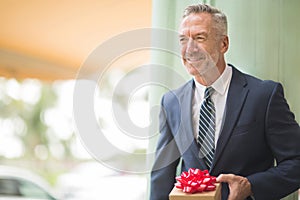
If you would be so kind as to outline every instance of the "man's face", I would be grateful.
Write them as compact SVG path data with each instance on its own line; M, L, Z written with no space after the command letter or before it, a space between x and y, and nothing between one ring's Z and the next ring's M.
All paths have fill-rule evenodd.
M191 14L184 18L180 26L179 33L179 37L181 48L181 54L183 63L187 69L190 74L194 76L201 75L205 73L212 68L217 67L221 54L223 57L222 46L222 41L221 41L211 15L207 13L200 13L198 14Z

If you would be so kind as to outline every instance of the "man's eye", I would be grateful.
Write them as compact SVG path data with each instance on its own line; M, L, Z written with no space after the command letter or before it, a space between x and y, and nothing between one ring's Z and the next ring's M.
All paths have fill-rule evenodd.
M180 43L182 44L187 43L188 39L186 38L180 38Z
M196 41L205 41L207 39L203 36L198 36L194 39L196 39Z

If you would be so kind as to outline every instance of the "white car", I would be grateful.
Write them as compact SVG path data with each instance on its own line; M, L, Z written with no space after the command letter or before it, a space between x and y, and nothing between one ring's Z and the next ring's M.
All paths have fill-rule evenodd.
M80 164L72 170L67 173L63 174L58 178L56 186L62 191L62 199L67 200L97 200L101 199L110 200L146 200L147 181L146 176L130 174L118 172L108 168L97 162L90 161L92 162L88 162Z
M4 166L0 165L0 200L30 200L34 199L43 200L57 200L49 185L40 177L27 170L19 168L8 166Z

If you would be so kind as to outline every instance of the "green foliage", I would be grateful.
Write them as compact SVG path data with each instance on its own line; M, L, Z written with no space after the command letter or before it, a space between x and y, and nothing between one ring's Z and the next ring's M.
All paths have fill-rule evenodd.
M18 158L23 159L37 159L35 150L38 145L45 147L48 152L48 158L52 158L49 149L49 136L47 136L46 132L49 128L43 119L43 113L48 109L55 106L58 97L51 83L44 83L37 80L24 80L20 81L12 79L7 79L1 78L0 81L0 119L10 121L13 125L13 129L11 129L9 134L12 135L22 143L23 149L23 155ZM31 99L36 99L30 102L26 96L31 96ZM35 89L26 89L27 84ZM5 158L5 155L0 155L0 159ZM59 142L65 142L64 140Z

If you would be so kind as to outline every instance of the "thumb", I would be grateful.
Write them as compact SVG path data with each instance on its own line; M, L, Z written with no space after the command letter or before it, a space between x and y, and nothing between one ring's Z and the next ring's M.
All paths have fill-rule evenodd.
M233 181L234 177L234 175L232 174L220 174L216 179L217 182L224 182L229 183Z

